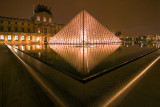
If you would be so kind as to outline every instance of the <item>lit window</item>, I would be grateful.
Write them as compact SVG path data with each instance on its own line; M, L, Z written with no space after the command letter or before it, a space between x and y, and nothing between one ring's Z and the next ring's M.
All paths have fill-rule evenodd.
M31 40L31 38L32 37L28 36L28 40Z
M38 33L40 33L40 29L38 29Z
M18 46L15 46L16 49L18 49Z
M25 40L23 35L22 37L21 35L21 40Z
M11 40L11 35L8 35L8 40Z
M25 46L23 46L21 48L23 52L25 50Z
M40 21L40 16L37 16L37 21Z
M15 39L16 40L18 40L18 36L16 34Z
M28 46L28 50L31 50L31 46Z
M0 39L3 40L4 40L4 35L0 35Z
M38 50L40 47L38 44L37 46Z
M41 56L41 52L39 52L38 54L39 58Z
M53 19L49 18L49 22L52 22L52 20Z
M46 22L46 17L45 18L44 16L43 21Z
M39 41L39 37L37 37L37 41Z

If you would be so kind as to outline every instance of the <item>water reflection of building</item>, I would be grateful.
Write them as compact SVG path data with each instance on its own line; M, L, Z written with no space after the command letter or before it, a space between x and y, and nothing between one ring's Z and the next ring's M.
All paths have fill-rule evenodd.
M50 45L50 49L51 48L62 57L69 63L74 67L78 70L76 71L82 72L80 73L86 74L90 72L92 70L102 61L111 54L117 49L118 49L120 45L95 45L83 47L68 45Z
M10 17L4 16L0 16L0 43L13 43L17 44L26 43L41 43L48 42L48 41L50 38L51 37L61 29L62 29L63 25L57 24L54 23L54 18L52 14L50 9L48 9L48 7L43 5L39 5L35 8L34 8L32 17L30 18L32 19L23 19Z
M141 35L138 39L139 41L152 42L156 42L160 41L160 35L154 34L149 34L147 35Z
M32 51L43 50L47 49L45 47L45 45L37 45L39 44L33 45L28 45L30 44L26 45L16 45L12 46L20 50L25 51L29 51L27 52Z
M49 43L62 44L93 44L110 43L121 42L121 40L101 24L93 17L87 12L86 11L82 11L69 22L65 27L52 38L50 39Z
M160 41L160 36L156 34L149 34L147 35L146 36L146 40L149 41Z

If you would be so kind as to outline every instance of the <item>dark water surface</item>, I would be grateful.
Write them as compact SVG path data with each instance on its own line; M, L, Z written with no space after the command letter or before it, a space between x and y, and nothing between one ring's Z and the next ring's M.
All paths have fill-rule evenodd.
M46 63L59 70L72 75L79 78L85 78L87 77L103 71L108 70L117 66L129 60L133 59L150 52L154 50L159 46L155 45L157 44L147 45L146 46L137 44L133 45L125 45L111 44L109 45L89 45L84 47L80 46L72 45L15 45L14 47L38 59Z

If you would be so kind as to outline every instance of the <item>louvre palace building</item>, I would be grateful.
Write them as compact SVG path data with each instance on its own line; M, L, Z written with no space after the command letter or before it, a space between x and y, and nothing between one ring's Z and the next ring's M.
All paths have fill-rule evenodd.
M37 5L33 10L33 14L30 19L24 19L12 17L2 16L0 16L0 44L6 43L9 44L23 44L34 43L38 43L42 44L44 43L48 43L49 39L63 28L64 25L62 24L55 24L54 22L54 18L51 11L47 6L41 5Z

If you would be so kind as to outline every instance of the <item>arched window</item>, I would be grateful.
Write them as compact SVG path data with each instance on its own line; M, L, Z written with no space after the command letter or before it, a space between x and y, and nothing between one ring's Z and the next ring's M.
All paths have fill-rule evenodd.
M49 22L52 22L52 20L53 19L49 18Z
M28 40L31 40L31 36L28 36Z
M40 28L38 28L38 33L41 33Z
M46 17L45 18L44 16L43 21L46 22Z
M40 16L37 16L37 21L40 21Z
M18 40L18 36L16 34L15 36L15 40Z
M0 35L0 40L4 40L4 35Z
M21 36L21 40L24 41L25 40L24 36Z
M11 35L8 35L8 40L11 40Z

